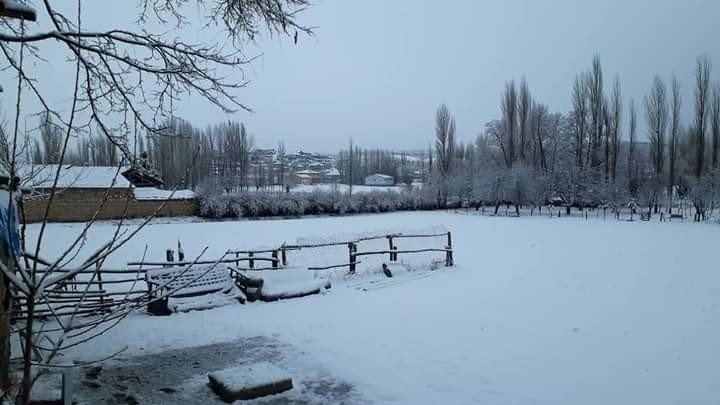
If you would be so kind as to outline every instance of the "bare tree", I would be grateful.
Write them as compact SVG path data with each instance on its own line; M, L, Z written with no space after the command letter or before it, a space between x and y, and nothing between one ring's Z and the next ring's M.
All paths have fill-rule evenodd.
M532 97L525 77L523 77L520 82L518 103L517 110L519 126L519 157L522 162L526 162L526 154L527 146L531 143L528 136L529 118L532 106Z
M631 99L629 107L629 134L628 157L628 161L627 165L628 169L628 179L629 191L634 197L637 192L637 171L638 169L636 152L637 134L636 135L637 127L637 113L634 100Z
M53 122L52 116L48 113L44 113L41 117L40 128L40 137L42 144L42 150L37 153L43 157L42 162L37 162L35 163L54 164L58 164L60 157L60 153L62 146L63 132L61 128Z
M662 172L665 160L665 150L666 134L668 119L667 91L664 83L661 78L656 76L652 84L650 92L645 98L645 105L646 119L650 143L652 163L656 176L660 176Z
M435 140L435 150L438 162L437 165L438 171L442 179L442 192L441 199L444 207L447 202L448 177L453 169L453 164L455 157L455 119L450 113L446 105L442 104L438 109L436 113Z
M277 151L278 175L278 182L284 190L287 182L285 176L287 168L287 159L285 147L284 142L280 141L278 144Z
M676 76L673 74L671 89L671 104L670 109L671 113L670 138L668 145L669 165L668 195L672 197L673 188L676 183L676 175L677 167L676 163L678 151L678 143L680 135L680 116L682 103L682 99L680 93L680 84ZM672 210L672 203L668 209Z
M720 83L714 83L712 87L712 101L709 114L710 128L712 143L712 151L711 156L713 169L718 169L718 154L720 147Z
M591 167L596 167L600 165L599 149L602 141L604 122L604 105L605 97L603 91L603 75L601 63L599 55L594 55L592 62L592 67L589 79L587 83L588 87L589 104L591 123L591 138L588 147L588 157Z
M435 149L438 161L438 169L441 175L445 177L450 174L453 166L455 143L455 119L450 113L446 105L442 104L436 112L436 125L435 132L436 136L435 145Z
M695 115L694 127L695 131L694 137L695 147L695 175L698 179L703 176L705 153L705 142L706 126L710 100L710 84L711 64L708 56L704 55L697 59L696 73L695 102L695 107L694 111Z
M614 80L609 109L609 118L610 126L608 135L611 139L611 154L610 158L611 162L610 177L612 183L615 183L621 135L622 107L621 82L619 76L616 76Z
M583 152L584 150L584 143L587 137L588 117L588 83L589 79L587 73L576 76L573 86L572 96L573 106L573 111L575 138L575 151L576 165L583 168L584 160Z
M219 0L195 2L206 11L204 26L218 26L230 40L231 46L209 43L186 43L176 36L188 22L181 9L188 1L174 0L141 0L138 10L139 22L151 21L159 27L159 33L145 31L141 26L87 30L83 23L81 1L68 12L62 2L45 0L41 2L43 18L52 26L48 31L45 25L30 26L3 18L0 30L0 50L9 67L18 77L16 108L9 176L16 177L19 126L24 91L37 101L63 133L57 169L35 246L35 259L42 248L49 209L53 202L70 138L94 130L106 137L129 161L134 161L127 131L135 121L146 133L163 136L165 121L172 117L172 101L188 94L197 94L227 113L250 108L239 101L235 92L246 85L241 68L250 61L242 55L242 44L262 32L292 36L297 41L298 32L311 34L312 30L297 23L296 15L309 4L307 0ZM44 301L47 289L86 271L96 276L95 268L137 234L155 215L149 216L135 232L122 233L119 226L111 240L77 269L67 269L67 263L76 255L96 217L97 213L58 259L46 263L40 272L38 259L29 264L21 262L0 265L3 275L24 298L25 320L20 331L23 343L23 376L18 403L29 404L32 386L36 378L31 366L47 366L59 352L101 334L141 304L137 302L89 324L73 324L77 312L73 313L68 324L55 315L61 334L59 339L40 343L38 331L34 329L36 304ZM59 48L65 57L55 57L57 61L67 60L75 69L74 92L68 109L51 106L37 82L35 66L43 63L42 46ZM38 360L32 355L36 349L50 354ZM65 338L74 334L77 340L69 344ZM8 205L13 206L14 195L10 192ZM104 19L112 25L115 19ZM237 74L226 74L232 69Z
M532 114L531 114L535 141L538 165L543 172L547 172L548 168L545 144L548 130L547 130L549 115L547 106L533 101Z
M504 133L505 140L502 142L505 160L507 167L511 169L516 157L515 135L518 112L517 110L518 104L518 98L515 83L515 81L507 82L502 96L501 107L503 118L503 124L505 128Z
M348 194L352 196L352 191L354 179L354 171L355 161L354 154L353 141L350 137L349 141L347 169L348 179Z

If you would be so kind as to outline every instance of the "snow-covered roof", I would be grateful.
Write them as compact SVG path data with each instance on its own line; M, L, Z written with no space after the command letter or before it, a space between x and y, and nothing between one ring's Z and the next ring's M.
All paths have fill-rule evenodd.
M296 172L296 175L317 175L321 174L317 171L311 170L302 170Z
M380 174L374 174L367 176L368 178L373 177L377 177L385 179L393 179L393 177L388 175Z
M173 194L172 190L164 190L151 187L138 187L133 189L134 196L136 200L177 200L192 199L196 197L195 191L190 190L176 190Z
M121 173L125 168L121 168L110 166L85 166L63 165L58 182L58 188L126 188L130 187L130 183ZM51 188L53 184L58 167L58 165L30 165L20 167L18 171L22 186L30 188Z
M330 168L332 169L325 170L323 173L324 175L329 176L339 176L340 174L339 170L336 168Z

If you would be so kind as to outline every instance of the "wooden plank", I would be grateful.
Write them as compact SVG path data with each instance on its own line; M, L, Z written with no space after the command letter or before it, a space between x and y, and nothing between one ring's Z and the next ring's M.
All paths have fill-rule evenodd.
M377 255L383 255L392 253L401 254L421 253L426 252L441 252L446 253L453 250L451 249L447 249L427 248L429 249L405 250L398 250L390 251L386 250L380 251L358 252L353 254L354 256Z

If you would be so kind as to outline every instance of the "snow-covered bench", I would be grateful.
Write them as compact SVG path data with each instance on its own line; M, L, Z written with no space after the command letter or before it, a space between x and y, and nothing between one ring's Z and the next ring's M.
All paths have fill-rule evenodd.
M247 291L249 298L251 293L253 299L258 299L265 302L269 302L284 299L297 298L320 293L324 289L332 288L329 280L315 277L315 273L298 268L288 269L253 271L241 271L231 267L231 271L234 275L239 286Z
M207 309L237 303L244 303L246 298L242 291L236 286L225 265L200 265L196 264L189 266L178 266L148 270L145 275L149 290L153 293L152 301L148 306L148 312L157 315L167 315L174 312L182 312L192 310Z

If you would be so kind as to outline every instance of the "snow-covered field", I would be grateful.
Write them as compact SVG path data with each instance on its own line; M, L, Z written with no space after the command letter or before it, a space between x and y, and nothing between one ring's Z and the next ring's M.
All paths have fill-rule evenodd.
M264 221L212 222L172 222L150 226L108 263L116 266L141 257L148 243L148 257L158 258L180 238L189 257L209 245L208 255L218 255L230 248L272 246L299 238L384 229L424 228L441 224L453 232L456 268L433 271L428 277L409 279L386 288L364 290L355 288L352 282L337 282L327 294L268 304L255 303L160 317L138 314L73 354L88 361L127 345L126 356L235 340L264 334L301 350L323 368L351 384L371 402L407 404L712 404L720 400L720 322L720 277L716 258L720 229L717 224L634 222L538 217L504 218L440 212L422 212ZM54 257L79 225L51 224L47 233L48 249L43 256ZM114 229L105 222L91 231L87 250L100 243ZM28 233L35 234L39 227L33 224Z

